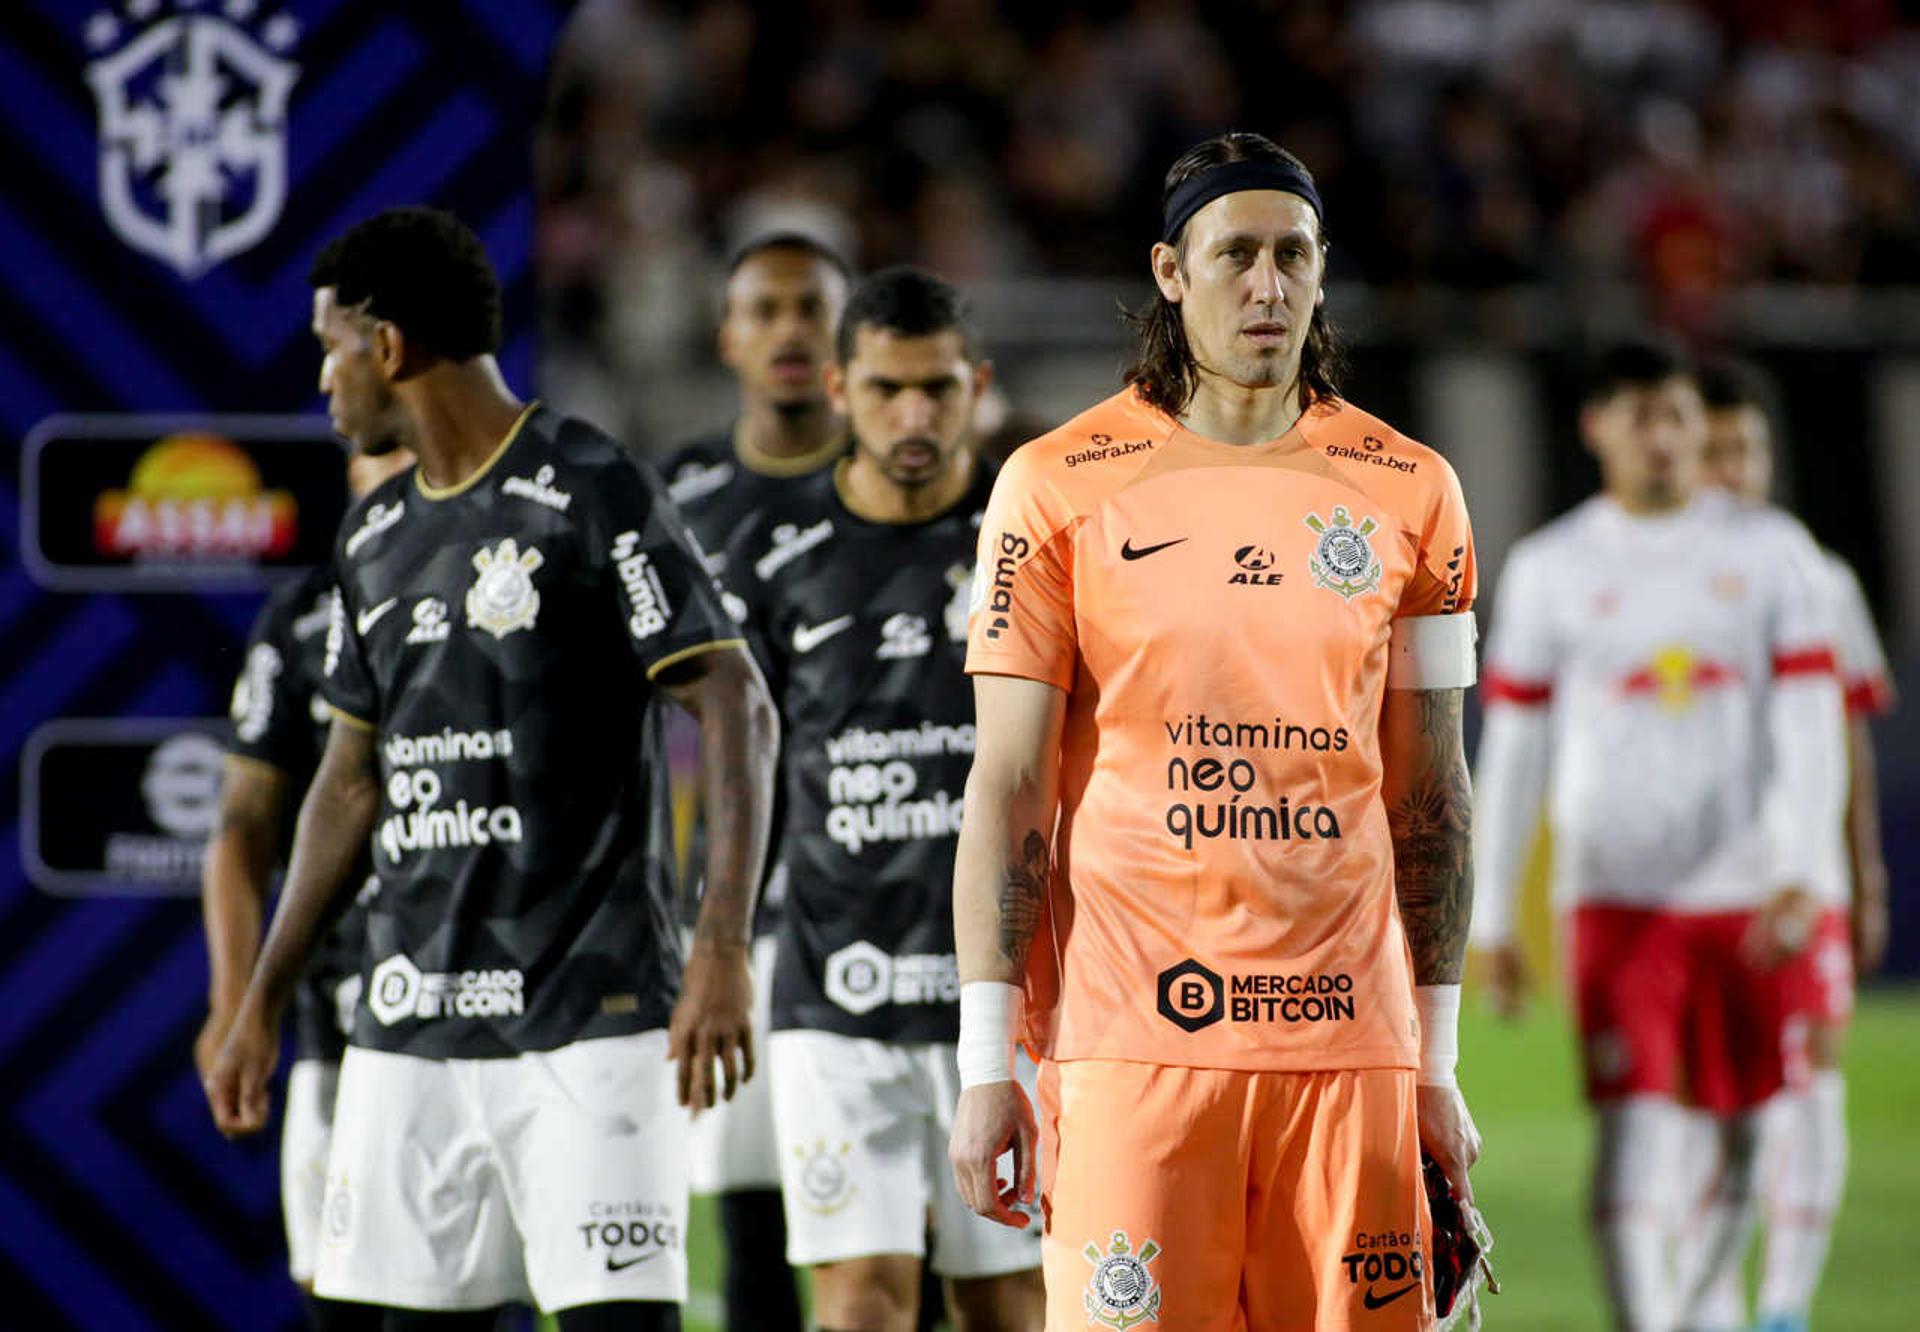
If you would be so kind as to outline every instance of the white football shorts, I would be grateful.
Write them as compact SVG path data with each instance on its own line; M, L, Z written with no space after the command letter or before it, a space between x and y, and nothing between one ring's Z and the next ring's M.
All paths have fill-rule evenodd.
M292 1278L301 1285L312 1283L332 1136L334 1108L340 1064L320 1059L300 1059L291 1066L287 1083L280 1160L281 1199Z
M1040 1225L1015 1230L974 1214L959 1197L946 1150L960 1088L954 1043L899 1044L799 1029L774 1033L770 1039L770 1071L787 1221L789 1262L800 1266L882 1254L924 1255L929 1212L934 1232L932 1267L942 1277L965 1279L994 1276L1035 1268L1040 1264ZM1034 1068L1022 1055L1018 1073L1032 1097Z
M775 936L767 935L755 940L750 958L754 998L752 1017L756 1075L736 1090L734 1098L694 1117L691 1135L690 1184L693 1194L710 1195L747 1190L777 1190L781 1184L773 1120L773 1106L767 1062L775 949Z
M460 1310L527 1301L546 1311L610 1301L683 1301L686 1295L687 1117L678 1102L665 1032L658 1030L497 1059L438 1060L350 1047L341 1069L315 1286L323 1297L423 1310Z

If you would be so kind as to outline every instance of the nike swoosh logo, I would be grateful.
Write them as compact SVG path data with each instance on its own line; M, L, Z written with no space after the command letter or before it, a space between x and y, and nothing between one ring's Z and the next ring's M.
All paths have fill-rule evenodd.
M1129 561L1141 559L1183 542L1189 538L1180 538L1141 548L1132 547L1130 538L1123 542L1121 553L1123 559Z
M1376 1296L1370 1286L1363 1298L1364 1307L1368 1310L1376 1310L1389 1304L1417 1288L1420 1283L1416 1281L1383 1296Z
M364 636L372 626L397 604L397 597L391 597L377 605L359 612L356 618L356 628L358 633Z
M812 627L796 626L792 638L794 650L802 655L808 653L823 643L851 626L855 621L855 616L848 614Z
M654 1251L623 1260L618 1260L611 1254L607 1255L605 1264L607 1272L618 1272L658 1257L663 1250Z

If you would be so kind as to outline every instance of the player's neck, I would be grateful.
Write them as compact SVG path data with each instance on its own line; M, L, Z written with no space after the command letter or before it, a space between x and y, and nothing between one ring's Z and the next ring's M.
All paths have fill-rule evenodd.
M1292 429L1302 415L1297 371L1283 386L1253 387L1241 385L1201 368L1194 396L1180 416L1180 423L1192 433L1219 442L1236 445L1253 445L1277 439Z
M440 365L420 376L411 406L414 429L409 443L417 457L421 482L432 491L459 488L493 458L524 411L524 404L508 389L492 357L486 356L465 363Z
M876 523L908 525L932 520L955 506L965 496L974 476L975 459L971 450L962 450L942 476L920 487L903 487L891 481L871 459L857 451L837 468L834 478L836 490L843 504L857 517Z
M810 459L837 448L844 439L844 424L824 400L785 410L763 400L745 399L734 435L736 448L750 466L758 459L777 463Z
M1623 487L1608 487L1605 493L1627 515L1637 518L1658 518L1678 513L1688 507L1696 497L1697 491L1690 490L1647 493Z

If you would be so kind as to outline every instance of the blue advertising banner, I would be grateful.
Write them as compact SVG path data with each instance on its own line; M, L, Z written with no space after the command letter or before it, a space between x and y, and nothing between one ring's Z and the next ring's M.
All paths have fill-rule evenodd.
M201 720L222 715L263 585L325 548L341 508L339 457L318 414L307 266L321 242L383 206L420 201L454 209L481 235L506 284L506 377L530 391L534 324L532 144L565 0L15 0L0 18L0 422L0 528L14 557L0 563L0 1179L0 1325L41 1329L290 1328L300 1325L281 1235L274 1136L233 1146L213 1132L190 1059L207 985L190 845L210 816L211 773Z

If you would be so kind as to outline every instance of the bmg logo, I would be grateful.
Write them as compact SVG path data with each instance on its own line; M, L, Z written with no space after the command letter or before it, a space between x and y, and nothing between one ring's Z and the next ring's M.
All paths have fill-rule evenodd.
M1224 984L1220 976L1196 960L1187 959L1161 972L1158 978L1158 1009L1163 1017L1187 1032L1197 1032L1220 1021L1224 1015Z

